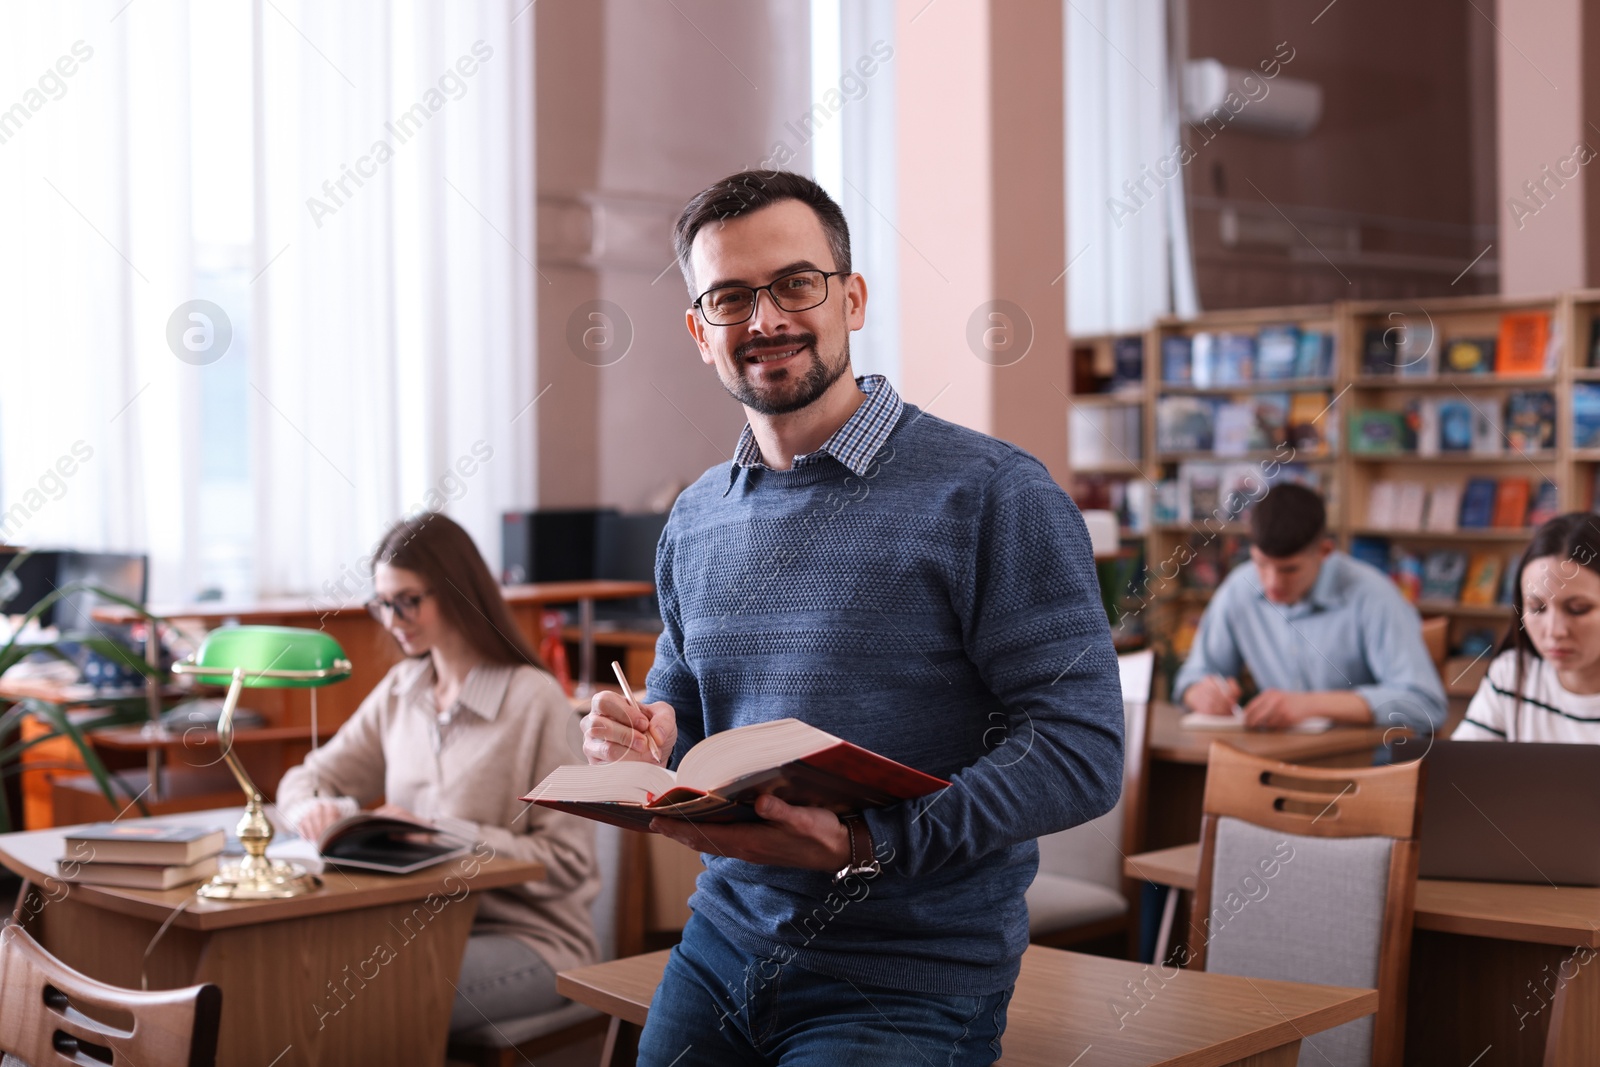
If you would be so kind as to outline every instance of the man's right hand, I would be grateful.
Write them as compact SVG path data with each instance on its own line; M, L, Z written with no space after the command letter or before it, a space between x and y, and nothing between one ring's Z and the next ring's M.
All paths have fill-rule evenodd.
M590 713L582 719L584 753L590 765L625 760L643 761L664 767L670 759L677 739L674 708L666 702L645 703L636 712L622 695L603 690L593 696ZM654 742L661 759L653 759L649 737Z
M1214 675L1205 677L1188 687L1182 698L1183 702L1191 711L1203 714L1222 716L1231 715L1242 694L1241 688L1236 680Z

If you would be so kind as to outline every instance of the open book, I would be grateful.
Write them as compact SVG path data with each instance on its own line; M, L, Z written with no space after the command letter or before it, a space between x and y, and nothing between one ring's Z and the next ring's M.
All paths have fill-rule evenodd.
M1232 715L1215 715L1193 712L1182 715L1179 722L1180 728L1191 730L1201 729L1205 730L1240 731L1247 729L1242 710L1236 710ZM1333 727L1333 720L1320 716L1311 716L1287 728L1281 728L1276 732L1309 734L1325 732Z
M759 795L772 794L794 805L825 807L840 814L924 796L950 784L858 746L796 719L788 718L726 730L703 740L686 752L676 773L649 763L631 761L559 767L522 799L632 829L647 830L652 817L661 816L704 822L759 821L752 806Z
M464 855L470 851L471 844L436 827L404 819L367 812L360 812L339 820L326 828L316 843L318 852L325 861L332 865L399 874L407 874Z

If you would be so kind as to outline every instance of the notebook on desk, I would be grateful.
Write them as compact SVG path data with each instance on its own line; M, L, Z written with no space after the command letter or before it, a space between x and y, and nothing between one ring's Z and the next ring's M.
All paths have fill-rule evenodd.
M1425 759L1425 778L1418 876L1426 878L1600 887L1600 745L1441 741L1435 742Z

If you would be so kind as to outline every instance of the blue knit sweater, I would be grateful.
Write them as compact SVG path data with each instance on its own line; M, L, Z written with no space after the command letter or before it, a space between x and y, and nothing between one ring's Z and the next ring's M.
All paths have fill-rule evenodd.
M830 873L756 865L708 853L690 905L744 950L856 983L940 994L986 994L1012 985L1029 935L1024 893L1038 869L1037 837L1087 821L1112 808L1121 785L1123 719L1118 671L1082 516L1037 460L1013 446L907 407L862 477L831 457L784 472L761 467L714 467L679 497L659 543L656 574L664 624L648 694L675 707L679 734L674 763L701 738L729 728L791 716L953 783L935 795L866 813L883 873L834 885Z

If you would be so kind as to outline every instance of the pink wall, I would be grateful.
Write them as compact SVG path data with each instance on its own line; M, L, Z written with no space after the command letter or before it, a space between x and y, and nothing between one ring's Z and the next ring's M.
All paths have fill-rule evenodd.
M1582 0L1500 0L1497 13L1500 35L1497 50L1499 77L1499 211L1503 293L1535 295L1586 284L1586 187L1595 185L1590 163L1581 167L1574 150L1582 143L1589 146L1585 156L1600 148L1600 134L1584 123L1583 17Z
M1065 295L1057 279L1065 264L1061 7L1054 4L972 0L958 4L903 0L897 4L896 77L900 108L898 138L901 322L902 375L908 400L950 420L1013 442L1035 454L1059 479L1066 476L1065 395ZM1032 345L1024 355L973 347L968 335L976 315L982 330L1031 328ZM1022 310L1020 316L1006 307L988 308L999 300Z

